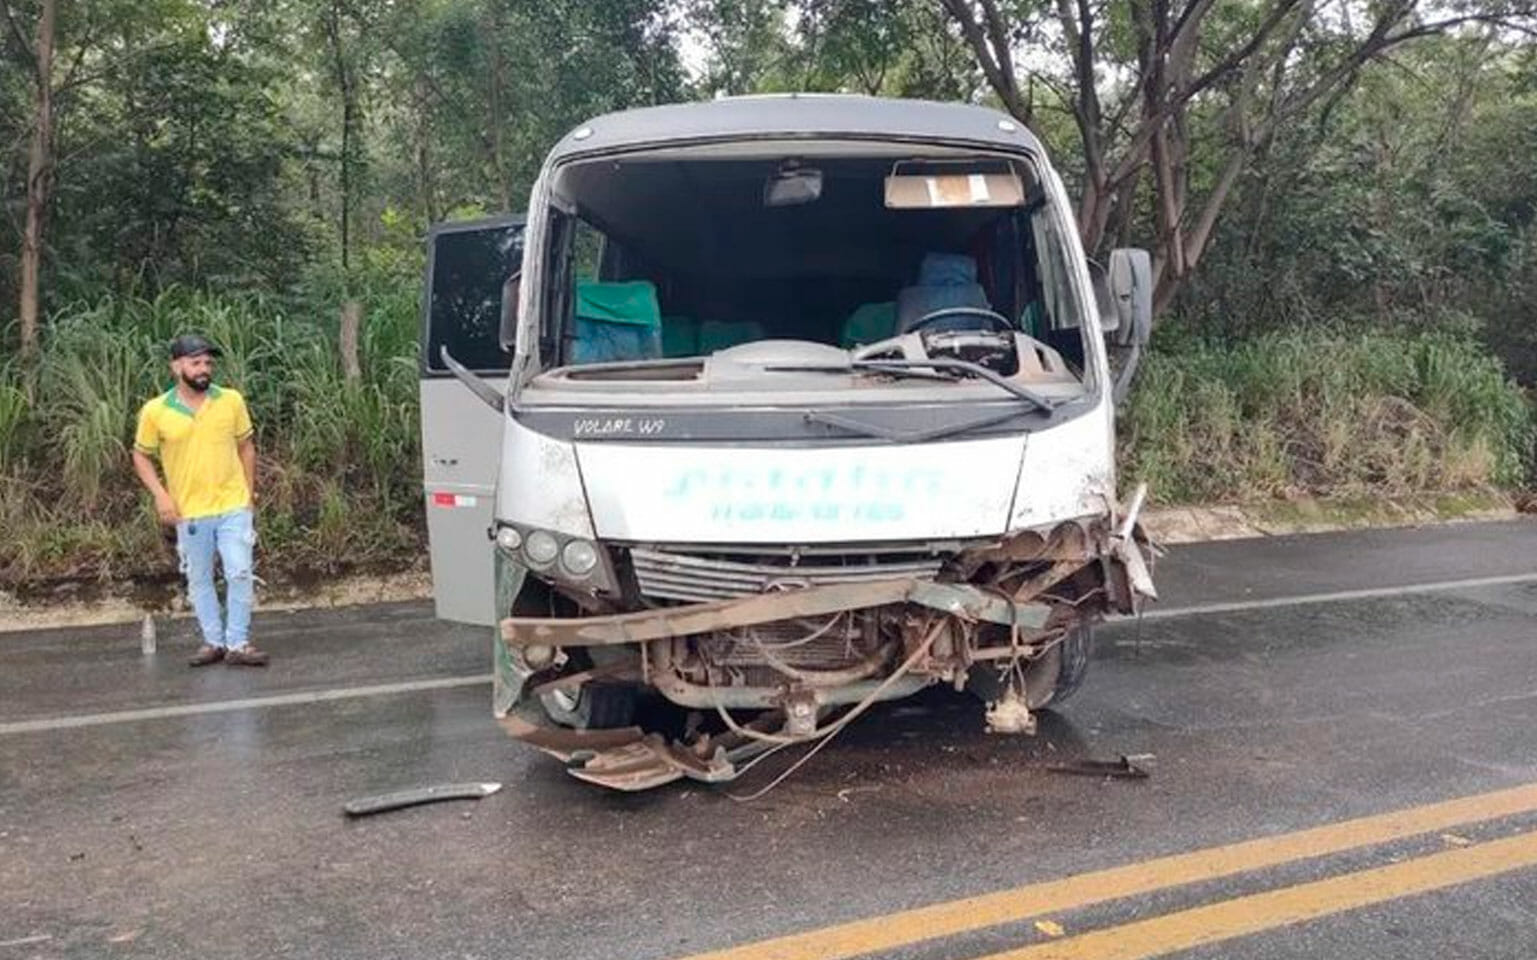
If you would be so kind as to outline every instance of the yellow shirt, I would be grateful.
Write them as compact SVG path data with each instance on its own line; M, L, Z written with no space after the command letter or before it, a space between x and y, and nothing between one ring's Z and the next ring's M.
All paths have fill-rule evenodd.
M191 519L219 515L250 506L251 499L245 474L238 457L238 443L251 436L253 429L245 401L237 390L211 386L195 414L181 402L174 385L169 391L144 403L139 414L134 448L147 455L158 455L167 481L167 488L182 518Z

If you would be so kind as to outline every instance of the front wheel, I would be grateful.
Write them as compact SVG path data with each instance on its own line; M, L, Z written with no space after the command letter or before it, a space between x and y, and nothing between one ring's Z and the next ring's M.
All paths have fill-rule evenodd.
M1082 621L1068 629L1061 640L1042 655L1024 665L1025 702L1028 709L1035 710L1060 704L1073 695L1083 684L1092 652L1093 636L1091 624ZM967 689L984 702L995 702L1004 696L1004 682L993 668L974 667L966 683Z
M612 729L630 726L634 717L637 697L635 687L588 682L575 689L558 688L540 695L541 705L549 718L558 724L580 730Z
M1057 662L1056 675L1052 683L1049 696L1039 706L1060 704L1073 695L1082 685L1089 667L1093 646L1093 633L1091 624L1085 621L1071 627L1060 643L1043 660L1050 658L1054 655Z

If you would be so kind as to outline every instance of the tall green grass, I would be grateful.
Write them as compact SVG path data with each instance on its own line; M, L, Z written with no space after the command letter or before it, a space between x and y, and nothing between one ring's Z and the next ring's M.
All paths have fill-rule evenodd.
M172 289L151 298L107 296L64 306L51 317L36 377L25 382L14 360L0 365L0 586L67 578L125 579L174 577L173 555L132 475L127 455L139 404L169 386L164 344L177 332L201 330L226 348L218 379L245 392L257 426L262 498L258 518L265 578L353 569L400 569L420 562L423 538L416 367L419 262L380 253L346 287L333 275L313 276L286 298ZM1170 327L1147 359L1120 425L1122 470L1127 479L1147 480L1162 502L1212 502L1295 496L1386 497L1483 489L1521 483L1533 441L1533 411L1494 358L1469 336L1448 332L1282 333L1230 344L1183 339ZM361 379L345 379L336 347L340 304L347 295L359 298L366 309L360 344Z
M1533 438L1533 409L1491 354L1470 337L1442 331L1403 334L1395 332L1320 333L1296 331L1259 336L1236 345L1196 341L1159 342L1145 363L1121 425L1122 467L1127 476L1146 481L1164 502L1208 502L1296 496L1389 497L1519 485L1529 464Z
M421 507L416 382L418 263L390 263L363 269L352 293L365 305L360 347L361 379L346 380L336 346L343 287L320 278L284 298L172 288L153 297L109 296L63 306L51 316L35 377L25 384L15 362L0 367L0 581L11 585L60 577L110 579L167 577L174 572L172 559L131 471L128 454L140 405L171 385L165 350L170 337L188 330L205 333L225 349L216 380L245 394L256 423L261 497L258 519L265 576L303 570L320 573L350 568L400 568L416 562L420 552Z

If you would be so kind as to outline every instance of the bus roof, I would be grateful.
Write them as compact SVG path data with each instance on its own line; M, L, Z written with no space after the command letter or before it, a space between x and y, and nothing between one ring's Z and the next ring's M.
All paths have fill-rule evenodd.
M551 159L557 161L585 154L677 143L739 139L820 139L844 137L962 143L1013 151L1042 152L1039 142L1023 125L1000 111L966 104L846 95L810 94L778 94L740 97L631 109L597 117L569 132L552 150Z

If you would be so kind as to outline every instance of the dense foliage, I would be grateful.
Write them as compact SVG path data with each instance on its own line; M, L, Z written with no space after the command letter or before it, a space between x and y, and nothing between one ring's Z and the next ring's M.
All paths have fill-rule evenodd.
M7 213L0 258L0 583L68 577L167 576L171 559L124 462L135 409L166 382L161 347L174 330L202 329L230 347L223 377L246 391L259 424L265 501L260 522L269 571L410 565L421 551L414 368L421 237L430 221L520 207L546 149L564 130L599 111L693 97L797 89L984 101L1012 112L1048 141L1076 197L1091 253L1126 244L1152 248L1162 277L1160 332L1125 422L1124 468L1169 501L1312 495L1387 496L1521 484L1531 465L1531 408L1517 384L1537 378L1537 54L1530 8L1504 0L1436 5L1260 0L1113 0L1097 5L1008 0L286 0L231 4L193 0L0 0L0 204ZM360 378L346 378L336 349L339 313L349 300L364 311Z

